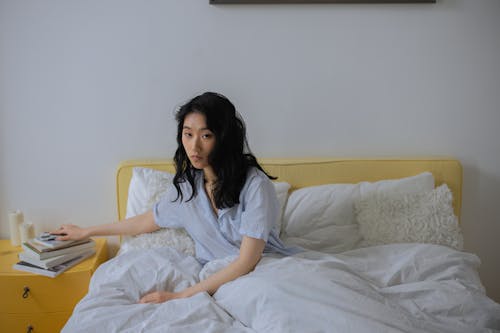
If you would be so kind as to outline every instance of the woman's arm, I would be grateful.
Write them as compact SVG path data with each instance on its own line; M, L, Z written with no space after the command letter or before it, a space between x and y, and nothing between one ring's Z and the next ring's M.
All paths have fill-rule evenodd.
M155 223L154 216L152 211L147 211L149 212L129 218L117 223L113 223L82 228L75 225L63 225L58 229L51 232L52 234L59 235L58 240L77 240L87 238L93 236L124 235L135 235L143 233L152 232L158 230L159 228Z
M265 245L264 240L243 236L238 258L226 267L202 281L180 292L176 293L164 291L158 291L147 294L140 299L139 303L161 303L172 299L189 297L200 292L206 291L211 295L215 293L220 286L250 272L253 270L261 258Z

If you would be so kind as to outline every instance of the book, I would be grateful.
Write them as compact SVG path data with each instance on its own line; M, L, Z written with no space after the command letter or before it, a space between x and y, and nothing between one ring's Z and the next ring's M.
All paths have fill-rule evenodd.
M34 244L43 246L43 249L56 249L63 248L75 245L87 240L63 240L65 241L55 239L57 236L54 235L53 238L42 238L45 233L43 234L38 236L30 240L34 243Z
M85 239L74 241L70 241L69 243L61 244L57 246L48 246L44 245L40 242L39 242L34 239L29 239L28 241L32 247L36 248L38 251L43 252L52 251L56 250L70 247L90 241L88 240L90 239Z
M41 260L66 254L71 253L77 253L82 252L82 250L93 248L95 247L95 241L91 239L87 239L80 243L73 244L73 246L56 249L52 249L46 248L29 240L23 243L22 247L26 254Z
M55 266L51 268L47 269L42 268L24 261L20 261L13 265L13 269L51 277L55 277L84 260L90 257L95 254L95 249L90 249L92 250L87 251L72 259L61 264Z
M68 253L53 257L45 259L41 259L36 256L34 256L30 253L24 252L19 253L18 256L19 260L45 269L48 269L58 265L66 262L79 256L83 253L87 252L90 249L84 249L81 251L72 253Z

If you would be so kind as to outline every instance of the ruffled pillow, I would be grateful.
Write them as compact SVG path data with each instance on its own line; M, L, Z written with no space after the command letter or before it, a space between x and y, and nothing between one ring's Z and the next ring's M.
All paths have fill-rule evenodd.
M409 194L395 197L384 193L374 193L355 202L355 211L360 233L363 238L360 246L367 246L394 243L408 243L412 242L437 244L447 246L459 250L463 250L463 237L459 227L457 218L454 214L452 203L452 194L447 185L444 184L432 190L420 193Z
M195 247L194 242L184 229L179 229L163 228L159 230L151 233L146 233L135 236L128 237L122 241L119 252L119 254L136 249L147 249L158 248L168 246L188 255L195 256Z

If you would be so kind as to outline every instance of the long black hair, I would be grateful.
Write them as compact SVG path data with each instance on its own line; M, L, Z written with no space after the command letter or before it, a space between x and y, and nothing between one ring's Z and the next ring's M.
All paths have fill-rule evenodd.
M276 179L265 172L249 149L247 141L245 124L232 103L223 95L212 92L205 92L189 101L180 107L176 114L178 125L177 139L178 147L174 156L176 171L173 183L177 190L178 195L175 200L183 200L183 194L179 184L186 181L191 185L192 193L188 201L197 195L194 179L196 170L191 163L182 144L182 136L184 120L187 115L196 112L205 116L207 128L215 135L215 146L208 158L210 166L214 169L217 179L213 192L216 207L220 209L231 207L239 203L239 195L245 183L249 167L255 167L262 171L271 179Z

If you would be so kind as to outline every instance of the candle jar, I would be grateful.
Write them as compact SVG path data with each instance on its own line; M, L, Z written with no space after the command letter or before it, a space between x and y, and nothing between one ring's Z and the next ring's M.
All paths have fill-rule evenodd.
M23 222L20 226L20 232L19 230L20 236L20 242L23 243L24 243L30 239L34 238L35 236L34 226L32 222Z

